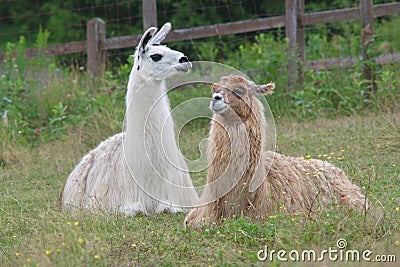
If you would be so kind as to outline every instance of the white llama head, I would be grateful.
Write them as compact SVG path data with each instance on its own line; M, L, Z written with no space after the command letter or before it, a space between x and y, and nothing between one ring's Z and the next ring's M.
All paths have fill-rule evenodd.
M210 109L215 114L223 116L229 116L229 114L243 118L247 117L252 112L252 108L253 97L256 95L268 95L273 93L275 86L273 82L262 85L258 85L251 81L241 76L224 76L218 83L214 84L212 89L213 91L212 98L210 102Z
M134 62L133 71L144 79L154 76L153 78L157 80L163 80L175 74L188 72L192 66L187 57L183 53L171 49L164 45L159 44L164 40L171 29L171 23L165 23L161 29L157 32L157 28L153 27L149 28L143 35L134 54Z

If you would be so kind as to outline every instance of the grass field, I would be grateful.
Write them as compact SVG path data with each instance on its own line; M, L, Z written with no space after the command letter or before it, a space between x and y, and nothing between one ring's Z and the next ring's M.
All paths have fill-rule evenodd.
M310 156L327 160L343 168L355 183L364 189L373 207L365 217L340 207L322 211L318 218L311 220L304 215L292 215L278 214L266 218L263 223L256 223L243 219L234 221L228 220L219 228L204 229L198 232L183 229L184 214L165 214L149 217L140 216L133 218L115 215L81 213L74 216L60 212L58 204L60 191L69 173L80 158L91 148L73 134L64 139L29 148L9 143L2 145L3 163L0 170L0 266L149 266L196 265L200 266L261 265L266 263L258 261L257 252L266 246L270 249L299 250L336 248L336 241L341 238L347 239L348 249L373 250L372 259L376 254L395 255L400 263L400 112L338 117L332 120L320 119L300 122L285 118L276 118L278 152L294 156ZM207 135L208 128L183 131L181 139L200 140ZM187 157L195 158L198 153L196 145L184 151ZM328 260L324 263L312 262L316 266L341 265L342 263ZM195 175L195 182L203 181L204 175ZM278 267L281 263L276 259L270 265ZM297 263L308 267L312 263Z

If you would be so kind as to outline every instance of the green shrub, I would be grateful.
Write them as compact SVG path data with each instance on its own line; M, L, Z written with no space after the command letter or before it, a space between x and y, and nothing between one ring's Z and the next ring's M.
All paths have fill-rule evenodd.
M82 70L73 66L69 68L60 68L55 59L42 55L41 50L47 46L47 41L51 34L47 31L40 29L35 43L39 56L33 59L27 59L24 54L25 38L21 37L17 44L7 43L6 61L0 64L0 128L5 139L23 143L44 142L74 134L83 136L82 140L94 145L101 139L121 130L124 116L124 97L133 59L128 57L128 62L107 72L102 80L94 80L86 75ZM377 78L378 92L367 98L363 84L361 61L350 69L338 69L327 71L304 71L304 82L291 92L287 87L287 61L290 56L287 52L287 41L278 30L278 34L268 33L261 33L252 40L245 40L239 45L237 50L232 50L232 46L211 42L197 44L197 57L204 60L214 60L231 66L245 73L257 83L275 82L277 87L273 96L268 97L268 101L275 116L293 116L303 118L312 118L328 116L349 115L367 110L393 111L398 109L399 103L400 68L396 65L378 66L370 61ZM306 49L307 59L316 59L361 54L359 22L337 23L334 34L331 26L320 26L312 31L306 31ZM388 53L397 47L396 40L397 33L389 33L387 27L393 28L400 23L399 16L376 24L376 41L370 45L369 52L374 60L380 53ZM210 88L205 86L194 89L176 90L169 93L172 108L193 97L209 97ZM199 121L194 128L207 125L208 121Z
M61 69L56 67L55 58L51 58L41 55L41 49L47 46L47 40L50 35L47 31L40 30L35 45L38 50L38 56L33 59L27 59L24 54L25 40L22 36L17 44L7 43L6 61L0 67L2 74L0 78L0 91L1 95L0 102L0 127L9 140L24 143L29 142L46 141L63 137L72 132L73 133L86 126L96 129L101 136L108 135L116 131L120 131L123 119L125 86L128 75L128 67L122 66L115 75L108 71L103 81L95 81L76 68L68 69ZM122 82L117 79L123 76Z

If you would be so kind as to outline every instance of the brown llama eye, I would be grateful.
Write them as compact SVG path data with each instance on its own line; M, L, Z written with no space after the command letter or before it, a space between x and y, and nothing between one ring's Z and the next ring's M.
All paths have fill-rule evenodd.
M150 55L151 59L156 62L162 59L163 56L160 54L152 54L154 55Z
M244 90L241 88L235 88L234 87L233 92L236 96L241 97L244 95Z

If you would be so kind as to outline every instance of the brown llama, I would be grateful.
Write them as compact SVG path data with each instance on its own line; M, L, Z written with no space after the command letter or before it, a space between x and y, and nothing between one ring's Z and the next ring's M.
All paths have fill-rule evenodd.
M232 218L243 216L253 219L261 219L266 215L274 214L280 209L291 213L315 211L319 207L332 204L339 204L361 211L366 207L366 199L359 187L351 183L343 171L329 162L313 159L307 160L296 157L289 157L270 151L266 151L265 146L267 124L262 103L256 98L257 94L271 95L275 87L275 83L269 83L265 85L258 85L240 76L223 76L219 82L213 85L213 92L210 107L214 114L212 119L209 137L212 142L207 151L209 164L207 171L207 181L198 205L188 213L185 219L185 226L196 228L211 223L217 223L226 218Z

